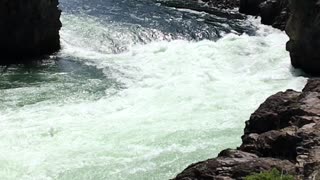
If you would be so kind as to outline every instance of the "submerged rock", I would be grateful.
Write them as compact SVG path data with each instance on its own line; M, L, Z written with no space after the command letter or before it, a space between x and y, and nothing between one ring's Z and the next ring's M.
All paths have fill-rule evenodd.
M221 152L217 158L211 159L191 165L176 177L175 180L183 180L242 179L246 176L255 172L267 171L276 168L281 171L296 176L297 179L320 179L320 79L310 79L302 92L298 92L291 90L280 92L270 97L254 112L246 123L245 131L242 137L242 145L236 150L227 149Z
M290 8L292 12L286 28L286 31L290 39L290 40L287 44L287 49L290 53L292 65L297 68L299 68L310 74L315 75L320 75L320 17L320 5L318 0L290 0Z
M0 37L1 41L0 46L0 52L2 57L0 61L0 64L6 64L16 62L22 62L28 59L50 54L60 49L59 32L61 27L60 16L61 12L58 8L58 0L0 0Z

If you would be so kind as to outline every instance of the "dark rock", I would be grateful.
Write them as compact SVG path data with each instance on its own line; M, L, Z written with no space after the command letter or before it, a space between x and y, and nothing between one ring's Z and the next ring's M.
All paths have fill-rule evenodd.
M296 150L297 144L301 142L301 138L295 134L297 130L294 126L293 128L284 129L279 131L275 130L269 131L261 134L256 140L256 141L245 143L247 141L244 141L244 142L239 149L244 151L253 153L258 155L261 157L273 157L283 159L293 160L296 158L297 154ZM245 139L248 137L244 136L243 138Z
M61 12L58 8L58 0L0 0L0 37L1 41L0 46L0 52L2 57L0 61L0 64L5 64L20 61L24 61L30 58L39 57L53 53L60 49L59 32L61 27L60 16Z
M246 156L242 158L226 157L220 157L213 159L211 159L191 165L175 178L175 180L224 180L241 179L255 172L256 173L276 168L286 173L295 174L295 165L287 160L283 160L272 158L258 158L253 155L249 156Z
M262 23L267 25L271 25L276 28L283 30L285 29L286 23L289 17L289 15L288 0L240 0L240 7L239 11L242 13L250 15L261 16L261 21Z
M309 80L306 86L304 87L303 92L320 92L320 88L319 81L320 79L316 78L312 78L314 79L309 79Z
M299 68L310 74L315 75L320 75L320 19L319 20L320 12L320 5L318 1L314 0L303 1L301 0L290 0L291 15L286 28L286 31L290 39L290 40L287 44L287 49L290 53L292 65L296 68Z
M267 171L276 168L279 170L296 176L297 179L320 179L320 79L310 79L302 92L298 92L291 90L278 93L268 98L252 115L249 121L247 121L244 135L242 137L242 143L238 150L227 149L222 151L217 158L207 160L190 166L174 179L179 180L233 179L242 179L246 176L255 172Z
M239 12L242 13L250 15L259 15L260 13L260 7L261 3L262 3L266 0L240 0L240 3Z
M285 92L280 92L270 97L262 104L260 106L257 111L256 111L251 115L250 120L246 122L245 134L258 133L263 133L272 130L276 129L280 129L288 125L290 120L288 116L290 116L289 112L296 110L299 107L294 107L294 103L298 97L299 97L300 93L292 90L288 90ZM292 104L292 107L288 107L289 104Z
M218 156L219 157L237 158L248 158L246 159L258 158L258 156L254 154L245 152L243 151L235 150L231 149L228 149L221 151Z
M283 30L285 29L287 21L288 21L289 17L289 11L288 4L288 0L268 0L260 4L260 11L261 21L262 23L267 25L271 25L276 28Z

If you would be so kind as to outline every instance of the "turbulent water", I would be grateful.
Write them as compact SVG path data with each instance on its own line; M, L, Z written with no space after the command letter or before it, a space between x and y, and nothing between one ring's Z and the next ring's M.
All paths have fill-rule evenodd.
M213 157L223 148L239 146L245 121L265 98L278 91L290 88L300 90L305 83L305 79L291 69L288 55L284 47L287 37L283 32L258 24L258 20L244 17L235 13L210 14L186 9L167 7L158 2L146 0L61 0L63 27L61 31L62 51L40 64L25 66L12 66L7 69L3 67L0 82L0 176L2 180L103 180L161 180L171 178L191 163Z

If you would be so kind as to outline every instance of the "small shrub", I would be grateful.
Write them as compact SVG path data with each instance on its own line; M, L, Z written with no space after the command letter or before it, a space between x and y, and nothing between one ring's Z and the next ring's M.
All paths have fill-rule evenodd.
M289 175L282 174L281 172L276 169L273 169L270 171L259 173L255 173L246 177L245 176L245 180L295 180L295 178L293 176Z

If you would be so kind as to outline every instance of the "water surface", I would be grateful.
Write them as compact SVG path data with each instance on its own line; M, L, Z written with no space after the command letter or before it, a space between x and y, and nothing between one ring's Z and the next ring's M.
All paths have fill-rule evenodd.
M102 179L115 180L160 180L172 178L189 164L216 156L223 148L239 146L244 126L244 122L257 107L270 95L278 91L290 88L300 90L305 83L305 79L291 69L289 57L284 47L288 37L282 32L259 24L257 19L245 17L231 11L214 14L183 8L166 7L158 1L142 0L61 0L62 18L63 27L61 33L62 51L39 64L26 66L11 66L1 74L0 85L0 179L43 180L98 180Z

